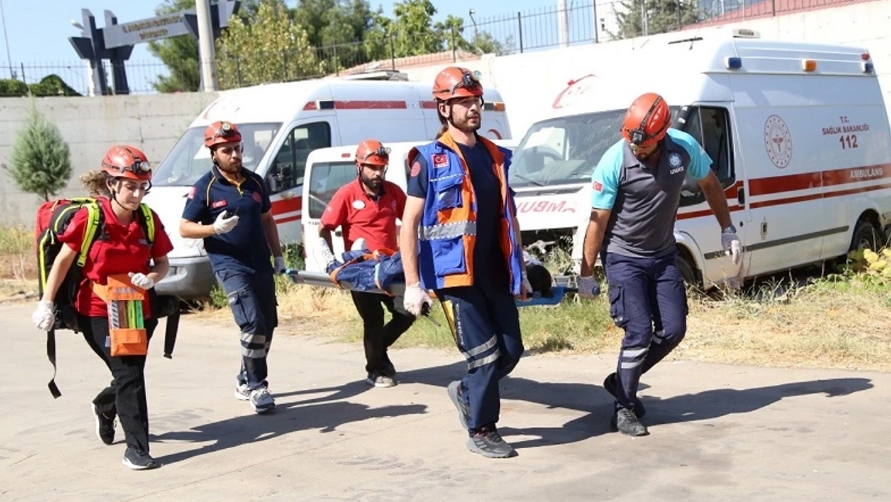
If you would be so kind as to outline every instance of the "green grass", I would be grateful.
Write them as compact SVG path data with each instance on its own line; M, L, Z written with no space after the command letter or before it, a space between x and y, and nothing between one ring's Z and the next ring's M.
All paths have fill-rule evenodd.
M0 277L18 279L36 279L36 262L34 238L33 230L22 226L0 226Z

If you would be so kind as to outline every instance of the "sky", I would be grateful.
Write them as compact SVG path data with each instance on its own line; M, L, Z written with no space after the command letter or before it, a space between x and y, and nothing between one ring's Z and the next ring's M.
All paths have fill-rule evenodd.
M0 78L10 78L9 61L20 79L24 64L25 82L32 83L48 73L57 73L72 87L81 92L86 89L85 63L80 60L68 40L72 36L80 36L80 30L71 26L71 20L82 22L81 8L89 9L96 19L98 27L104 27L104 10L110 10L117 16L119 24L154 17L154 8L163 2L155 0L0 0L4 16L4 36L0 41ZM474 8L476 21L481 22L521 11L525 13L544 8L550 10L556 8L557 0L513 0L509 3L489 0L432 0L438 11L434 20L443 20L448 15L465 18L465 26L472 26L467 11ZM147 50L147 44L137 44L127 64L128 79L134 91L150 90L150 84L165 66ZM385 14L392 15L393 1L370 0L373 9L382 6ZM296 5L296 0L285 0L290 7ZM574 0L567 0L568 5Z

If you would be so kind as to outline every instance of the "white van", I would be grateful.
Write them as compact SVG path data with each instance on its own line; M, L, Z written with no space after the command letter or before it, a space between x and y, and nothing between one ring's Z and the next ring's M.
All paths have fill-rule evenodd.
M312 272L324 272L324 264L319 262L317 250L321 216L336 191L343 186L356 180L355 155L358 145L319 149L309 155L306 167L306 182L303 187L303 233L305 237L304 247L306 255L305 270ZM430 142L426 140L419 141L392 143L383 142L384 146L390 148L389 164L386 176L387 180L406 190L410 167L407 160L410 149ZM339 258L344 250L341 230L336 228L332 242L334 255ZM505 129L506 138L493 140L497 145L512 150L516 147L516 141L510 138L509 130ZM482 130L489 125L490 113L484 113Z
M216 120L228 120L237 125L243 137L244 166L265 178L272 200L272 209L283 245L301 243L301 195L307 156L314 150L338 145L355 144L370 136L386 141L426 140L434 137L440 128L435 105L431 97L431 84L400 81L353 81L333 79L263 85L224 92L196 118L171 151L159 165L153 176L153 188L146 200L159 214L175 247L170 256L171 271L157 287L158 292L190 299L206 297L215 282L201 240L180 238L178 230L185 199L190 186L211 168L209 150L203 146L205 127ZM497 91L486 89L486 136L493 138L510 137L504 105Z
M713 160L713 168L725 189L733 220L746 251L741 265L735 265L722 253L719 227L696 183L688 179L675 228L682 272L688 281L708 287L734 279L747 278L839 257L850 249L876 242L891 225L891 133L882 94L868 50L859 47L759 40L754 32L736 32L733 37L696 38L660 45L654 44L616 56L625 60L620 73L605 67L580 80L585 86L566 93L572 99L532 126L515 152L511 183L517 193L518 215L522 230L572 240L573 256L577 268L590 209L590 175L607 148L621 138L620 128L627 106L643 92L659 92L673 108L674 126L694 135ZM524 241L540 237L526 234Z

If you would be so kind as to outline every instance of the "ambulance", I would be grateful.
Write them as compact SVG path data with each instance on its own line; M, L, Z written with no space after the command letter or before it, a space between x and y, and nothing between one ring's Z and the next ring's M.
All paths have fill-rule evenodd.
M355 159L356 145L318 149L308 156L306 171L306 182L303 186L302 204L304 247L306 256L305 269L311 272L324 272L324 264L319 260L318 243L321 216L336 191L343 186L357 180ZM411 149L430 142L426 141L383 143L385 147L390 148L389 163L385 179L406 190L410 167L407 159ZM334 255L339 258L344 250L341 229L333 231L332 250ZM504 127L506 138L493 139L493 143L513 151L518 142L510 138L509 128ZM481 131L492 126L491 113L484 113ZM397 221L397 226L402 222Z
M208 171L212 164L209 151L203 144L205 127L214 121L225 120L236 123L243 138L243 165L265 179L272 201L272 210L283 245L301 243L302 188L307 157L316 149L348 144L353 145L372 135L382 141L422 141L432 139L441 127L431 95L431 84L396 80L390 81L325 79L319 80L261 85L224 92L196 118L153 173L152 190L145 200L159 215L175 248L169 255L171 271L156 287L159 293L190 299L207 297L215 281L201 240L181 238L178 231L186 196L192 184ZM486 89L486 128L484 134L492 138L510 138L504 104L498 92Z
M745 250L743 262L735 266L721 249L719 226L696 182L688 177L675 226L680 268L687 281L707 288L839 257L854 248L879 245L891 227L891 134L885 104L870 54L862 47L762 40L752 30L736 30L730 35L702 36L660 44L653 41L636 50L613 54L622 64L604 65L570 84L554 104L548 116L533 124L515 151L510 183L517 192L518 215L525 242L537 239L570 241L576 273L580 262L591 197L591 174L604 152L621 137L620 128L627 107L640 94L657 91L671 106L675 126L693 135L713 160L712 168L724 188L732 219Z

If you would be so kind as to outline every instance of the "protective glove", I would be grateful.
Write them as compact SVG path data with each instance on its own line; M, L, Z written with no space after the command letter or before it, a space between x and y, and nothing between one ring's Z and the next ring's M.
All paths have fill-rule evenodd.
M732 257L733 264L739 264L742 256L742 246L740 240L735 232L723 232L721 235L721 239L722 247L727 255Z
M275 256L274 259L274 273L279 274L284 273L286 266L284 258L281 256Z
M427 293L420 287L420 283L414 283L416 284L406 286L403 305L406 311L417 317L421 316L424 310L424 305L431 306L433 302Z
M327 242L324 238L318 237L317 258L321 265L323 265L323 269L327 272L329 267L337 261Z
M53 326L55 322L54 309L54 303L50 301L39 301L37 307L32 315L32 321L38 329L45 331L49 331Z
M222 212L213 223L213 227L216 234L224 234L230 232L238 224L239 218L236 214L226 219L225 212Z
M528 278L527 274L524 269L521 278L521 297L525 291L525 298L528 299L532 298L534 292L531 284Z
M136 273L130 272L129 275L130 281L133 286L146 290L153 288L155 284L153 280L146 275L141 273Z
M583 276L579 278L578 285L578 293L581 298L592 300L596 298L601 292L600 284L594 276Z

